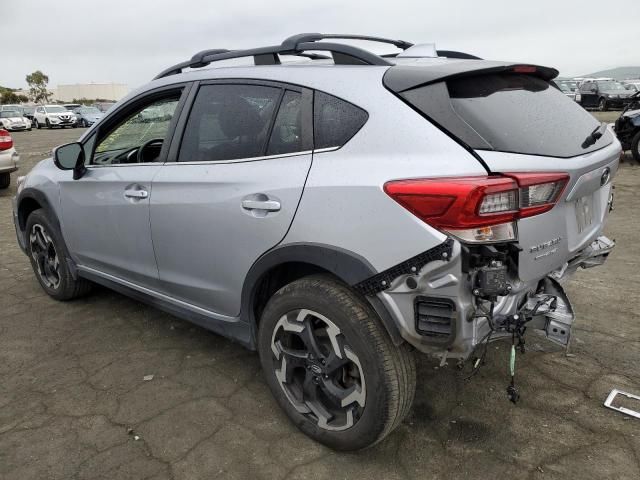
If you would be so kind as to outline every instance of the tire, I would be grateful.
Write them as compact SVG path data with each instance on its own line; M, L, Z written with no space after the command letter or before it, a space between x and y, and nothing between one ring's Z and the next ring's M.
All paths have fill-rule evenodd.
M608 110L608 107L607 102L605 98L601 98L599 101L598 106L598 110L603 112Z
M372 446L380 441L400 424L410 410L416 387L415 360L408 344L395 347L371 307L347 286L328 275L313 275L295 281L283 287L269 300L261 317L258 336L258 347L261 363L270 389L279 404L294 424L304 433L315 440L336 450L345 451L358 450Z
M636 161L640 162L640 131L638 131L633 138L631 142L631 152L633 157Z
M52 126L49 120L47 119L45 119L45 122L47 129L52 129Z
M26 239L27 253L38 281L46 293L56 300L67 301L87 294L91 288L91 284L88 280L80 278L74 279L72 275L66 260L69 256L68 251L59 230L48 217L43 209L37 209L28 216L26 227Z
M37 129L41 129L41 126L37 119L34 119L35 124L36 128Z
M9 187L10 183L10 173L0 173L0 189L5 189Z

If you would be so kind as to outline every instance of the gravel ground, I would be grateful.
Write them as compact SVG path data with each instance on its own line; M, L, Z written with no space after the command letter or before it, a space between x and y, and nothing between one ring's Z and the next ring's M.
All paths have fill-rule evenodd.
M637 190L640 186L640 167L628 156L616 179L616 206L606 231L619 244L604 267L580 272L567 289L578 315L570 355L532 334L528 338L529 351L518 359L518 382L522 398L517 407L506 401L507 345L492 344L487 364L473 380L465 381L454 367L439 368L433 360L418 358L418 388L413 410L404 424L377 447L355 454L336 454L301 435L286 419L272 399L260 373L258 356L223 338L103 288L78 301L60 304L44 295L32 273L29 263L17 246L11 218L10 198L15 194L15 174L10 190L0 191L0 479L104 479L321 478L427 478L640 479L640 421L606 409L601 404L614 386L640 394L640 295ZM25 173L54 146L75 139L81 130L43 130L13 134Z

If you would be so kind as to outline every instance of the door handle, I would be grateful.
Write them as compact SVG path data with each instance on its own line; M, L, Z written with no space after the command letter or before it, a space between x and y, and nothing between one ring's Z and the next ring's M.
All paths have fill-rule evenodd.
M137 199L144 199L148 198L149 194L147 190L141 189L129 189L124 192L125 197Z
M242 200L242 208L249 210L277 211L281 210L281 205L279 201L273 200L248 200Z

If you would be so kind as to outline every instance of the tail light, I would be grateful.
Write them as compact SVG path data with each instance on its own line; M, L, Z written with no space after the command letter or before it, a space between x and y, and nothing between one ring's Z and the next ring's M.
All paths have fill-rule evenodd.
M435 228L445 231L465 241L478 243L515 240L517 238L515 222L519 219L536 215L549 211L557 202L569 178L566 173L507 173L503 175L401 180L387 182L384 186L385 192L401 205L422 220Z
M0 151L6 150L12 147L13 146L13 142L12 138L9 133L9 132L3 129L0 129Z

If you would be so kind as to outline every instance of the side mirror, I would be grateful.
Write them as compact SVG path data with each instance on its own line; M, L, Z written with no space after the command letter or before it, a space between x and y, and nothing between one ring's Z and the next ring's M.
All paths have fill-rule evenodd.
M74 180L81 178L86 172L83 145L77 142L74 142L57 147L54 151L54 162L56 166L62 170L73 170L73 176Z

